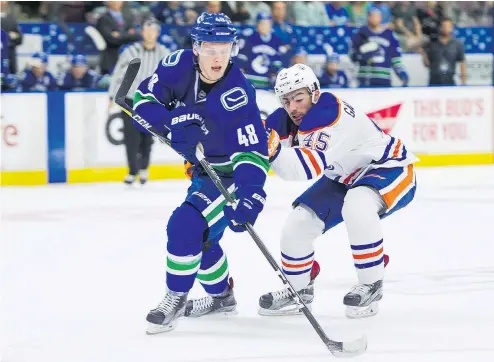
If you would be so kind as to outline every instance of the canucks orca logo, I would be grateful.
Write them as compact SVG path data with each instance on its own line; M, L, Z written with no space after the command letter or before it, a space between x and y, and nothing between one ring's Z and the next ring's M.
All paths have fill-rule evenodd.
M247 104L248 102L248 97L244 90L239 87L235 87L222 94L220 98L221 102L225 109L229 111L233 111Z

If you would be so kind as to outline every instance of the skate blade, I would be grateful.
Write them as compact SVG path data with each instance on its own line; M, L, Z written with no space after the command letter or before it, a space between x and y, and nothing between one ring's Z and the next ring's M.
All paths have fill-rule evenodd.
M153 335L168 332L174 329L175 329L177 323L176 322L172 322L172 323L165 325L160 325L149 323L146 333L148 335Z
M361 307L353 307L347 306L346 311L346 316L351 319L355 319L366 318L371 317L377 314L379 310L378 303L376 302L372 302L369 306Z
M188 318L210 317L219 316L231 316L238 315L238 311L235 309L231 310L225 310L212 313L200 314L191 315L185 316Z
M258 310L258 314L262 316L284 316L299 315L303 314L301 307L302 306L298 306L294 305L296 306L291 306L288 308L283 309L279 310L272 310L266 309L259 307ZM311 304L306 304L309 311L311 311Z

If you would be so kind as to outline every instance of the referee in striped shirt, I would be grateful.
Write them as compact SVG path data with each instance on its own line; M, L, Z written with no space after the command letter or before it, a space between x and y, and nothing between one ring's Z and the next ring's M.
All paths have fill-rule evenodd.
M159 44L157 40L161 31L161 25L156 19L151 17L144 20L141 31L142 41L133 43L125 49L119 57L113 72L111 82L109 89L110 103L111 108L118 88L122 82L124 75L131 60L137 58L141 58L141 66L139 72L126 97L126 103L132 107L133 103L133 95L141 81L153 74L162 58L168 55L170 52L164 45ZM128 185L132 185L138 176L141 184L143 185L147 182L149 174L148 169L150 158L151 147L153 142L152 136L138 131L133 125L132 119L122 111L122 118L124 122L124 140L126 151L129 173L123 182Z

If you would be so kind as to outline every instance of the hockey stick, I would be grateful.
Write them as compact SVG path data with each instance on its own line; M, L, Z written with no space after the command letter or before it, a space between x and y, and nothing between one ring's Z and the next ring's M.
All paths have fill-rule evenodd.
M285 275L254 229L248 222L245 226L249 234L284 284L286 285L296 303L300 306L302 311L326 346L335 357L351 357L356 356L364 352L367 348L367 341L365 336L350 342L341 342L330 339L326 334L304 302ZM140 59L136 58L130 62L120 87L116 94L115 101L122 109L126 113L160 141L170 146L170 141L155 131L151 125L130 108L125 102L125 98L129 90L137 75L140 65ZM205 158L203 153L198 145L196 151L196 155L201 165L228 203L235 204L235 200L225 187L216 172Z

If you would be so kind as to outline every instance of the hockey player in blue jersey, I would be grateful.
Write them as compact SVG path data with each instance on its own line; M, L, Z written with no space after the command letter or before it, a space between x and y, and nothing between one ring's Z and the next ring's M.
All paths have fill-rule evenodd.
M368 26L364 26L357 31L353 37L350 52L350 56L353 62L356 62L358 66L358 81L360 87L391 87L392 68L402 82L403 86L407 86L409 78L402 63L401 52L398 41L391 30L382 26L381 23L382 16L379 8L374 7L369 10L368 21Z
M338 69L339 63L339 55L336 53L330 53L327 57L326 65L322 75L319 79L321 87L336 88L348 88L348 80L346 75L343 70Z
M347 308L346 313L349 318L370 317L378 312L378 303L383 294L384 267L387 263L380 220L407 206L413 200L416 188L414 164L418 160L405 146L401 140L386 134L356 105L352 105L329 92L321 93L319 83L313 71L307 65L297 64L278 73L275 91L283 107L279 108L266 119L266 127L270 129L269 148L271 168L277 175L286 180L303 181L319 178L316 182L294 201L292 210L283 227L280 247L283 271L309 307L314 297L314 280L320 270L315 260L314 240L340 223L345 222L358 282L342 299ZM295 302L287 288L262 295L259 302L259 314L264 315L282 315L300 313L300 307Z
M167 224L167 263L166 278L167 292L163 300L147 316L149 334L159 333L173 329L179 317L183 315L193 317L211 313L235 311L236 303L229 280L228 262L219 242L227 225L235 232L246 231L242 224L249 223L254 224L265 203L266 195L263 189L269 165L266 134L256 102L255 90L231 59L237 52L236 31L228 17L222 14L209 14L203 13L191 30L193 50L177 50L162 60L153 75L141 82L134 96L134 109L137 113L170 139L172 147L195 165L190 188L184 202L174 211ZM196 145L201 142L206 158L220 176L223 183L230 192L234 192L238 203L235 209L226 205L226 201L198 163L195 153ZM187 301L187 295L197 277L208 295L203 298Z
M78 91L88 89L96 89L99 82L101 78L94 70L88 69L87 60L86 56L83 54L75 54L71 60L72 66L70 71L62 74L59 79L58 83L60 90L74 90Z
M255 32L243 41L238 59L238 64L244 71L245 75L255 87L260 89L267 88L272 88L277 72L288 63L289 56L288 52L289 46L283 43L281 39L273 33L272 17L267 13L259 13L257 17L257 27Z
M18 91L52 91L57 89L57 84L55 79L51 73L46 70L48 59L47 53L41 52L35 52L29 62L31 68L23 71L18 78Z

